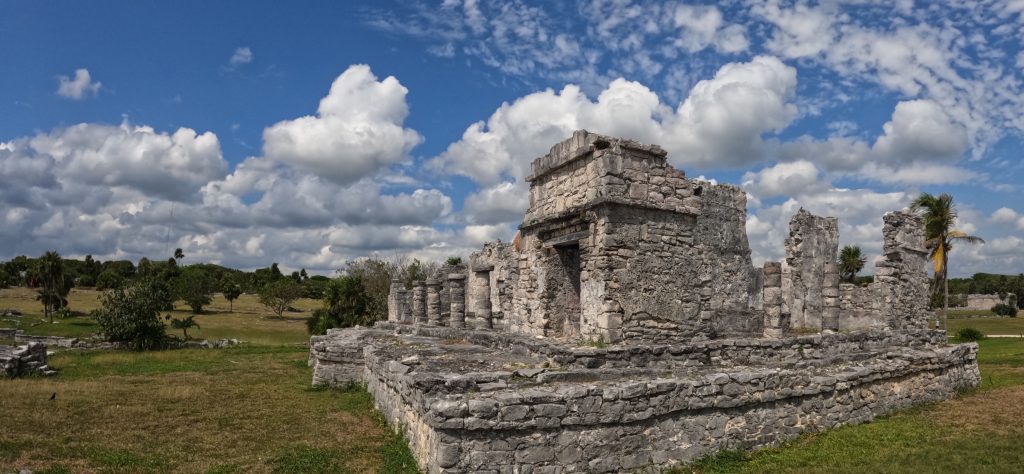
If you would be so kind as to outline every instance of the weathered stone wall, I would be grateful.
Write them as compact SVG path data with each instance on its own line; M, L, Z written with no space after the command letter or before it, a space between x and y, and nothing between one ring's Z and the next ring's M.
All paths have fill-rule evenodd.
M840 316L839 325L842 330L853 329L876 328L887 327L888 323L881 315L881 299L879 295L877 285L859 286L845 283L840 285Z
M474 253L470 256L466 298L467 317L471 322L475 318L481 291L488 291L493 326L500 329L508 329L509 325L507 315L512 314L512 303L514 288L518 282L519 262L519 257L512 244L498 241L485 243L482 250Z
M1010 293L1004 298L1000 298L999 294L970 294L966 295L966 303L963 307L969 310L991 310L992 307L999 304L1009 304L1010 297L1014 294Z
M877 293L882 317L887 321L889 326L894 329L927 328L930 320L934 318L934 314L928 309L929 295L929 281L927 272L928 254L925 244L923 222L921 218L907 211L887 212L883 217L883 258L876 263L875 275L873 285L877 285Z
M745 195L738 187L693 181L667 164L664 149L580 131L533 162L531 178L531 204L520 230L523 244L510 328L526 334L597 340L642 342L720 333L750 333L760 331L762 317L750 307L758 273L751 264L745 229ZM578 279L570 270L565 254L578 252L581 270ZM573 281L579 281L578 295L569 295Z
M43 375L51 375L57 372L49 368L47 349L46 345L35 342L31 342L22 346L8 346L0 345L0 376L11 378L34 374Z
M791 316L792 326L797 329L819 331L823 329L838 329L834 327L824 327L823 323L826 307L838 309L838 279L835 274L835 265L838 249L838 220L834 217L822 217L813 215L802 208L790 220L790 233L785 242L786 257L783 262L782 275L782 286L783 298ZM838 315L828 312L833 326Z
M540 471L589 472L656 471L726 449L747 449L775 445L803 433L863 421L919 403L943 399L977 384L976 345L946 346L944 331L887 330L767 339L707 340L681 345L594 348L574 347L508 334L426 326L380 325L378 329L334 331L314 345L315 357L323 357L323 340L333 338L365 349L355 357L365 370L331 371L350 375L317 378L365 381L380 411L398 429L403 429L422 470L432 473ZM425 346L424 335L439 341L466 341ZM401 341L407 332L416 344ZM317 373L327 368L317 363Z

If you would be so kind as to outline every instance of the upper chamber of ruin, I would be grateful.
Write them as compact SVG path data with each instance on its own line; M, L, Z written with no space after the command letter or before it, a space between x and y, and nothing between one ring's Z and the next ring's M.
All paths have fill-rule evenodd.
M530 204L514 243L490 242L463 264L443 267L441 272L408 288L396 280L391 285L388 320L370 328L339 329L311 339L310 363L314 366L314 384L365 383L383 414L405 433L422 469L429 472L607 472L660 469L724 449L768 447L803 432L863 421L923 401L943 399L977 383L976 344L949 346L944 331L929 330L927 259L921 219L903 210L883 215L883 256L875 263L874 282L866 286L840 284L837 266L838 220L800 211L791 219L784 260L753 267L746 232L746 195L740 188L690 179L667 163L665 151L657 146L580 131L531 163Z

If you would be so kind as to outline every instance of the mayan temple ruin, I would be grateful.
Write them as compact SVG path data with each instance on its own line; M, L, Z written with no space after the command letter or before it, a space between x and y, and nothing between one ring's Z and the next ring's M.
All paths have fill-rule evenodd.
M804 433L865 421L919 403L944 399L979 383L976 344L949 345L945 331L929 329L927 258L920 218L901 210L884 215L883 251L870 286L841 285L836 264L839 221L800 210L791 220L784 260L753 267L746 232L746 195L739 187L692 180L668 164L665 151L658 146L579 131L532 162L529 205L515 243L490 242L463 264L444 267L444 273L406 287L396 279L391 285L388 320L369 328L336 329L312 338L310 356L315 385L365 384L389 424L403 432L423 472L435 473L657 472L727 449L752 449L776 445Z

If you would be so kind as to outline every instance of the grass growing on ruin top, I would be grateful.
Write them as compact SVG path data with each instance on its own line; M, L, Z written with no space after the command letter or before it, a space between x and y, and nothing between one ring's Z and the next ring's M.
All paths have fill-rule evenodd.
M843 427L823 433L806 435L779 448L750 453L731 451L703 459L686 468L670 471L676 473L800 473L815 472L826 473L892 472L896 473L947 472L1018 472L1024 463L1024 413L1018 408L1024 405L1024 339L988 339L980 342L979 363L982 375L982 387L949 401L926 405L860 425Z
M324 390L310 389L311 371L306 365L307 351L302 347L250 345L219 350L184 350L145 352L111 351L60 352L50 362L61 370L59 377L0 380L0 413L5 413L4 428L0 433L0 472L14 472L20 469L85 472L416 472L410 452L373 409L371 398L364 389Z

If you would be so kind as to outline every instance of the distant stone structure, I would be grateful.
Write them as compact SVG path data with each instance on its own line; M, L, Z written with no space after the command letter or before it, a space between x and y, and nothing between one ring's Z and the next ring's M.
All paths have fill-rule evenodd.
M753 267L745 229L746 196L739 188L689 179L669 165L661 147L579 131L532 163L530 203L515 245L494 241L469 257L468 265L443 269L442 278L405 286L393 281L388 320L369 328L334 330L310 340L314 385L364 383L386 418L405 434L422 470L432 473L477 472L588 472L657 471L722 450L771 446L803 433L866 420L922 402L946 398L979 382L975 344L948 345L945 332L928 329L926 261L921 219L905 211L885 214L883 256L876 264L876 281L867 287L840 285L837 266L838 221L801 211L791 220L784 261Z
M995 306L999 304L1010 304L1011 297L1015 295L1012 293L1008 293L1005 297L1001 298L999 294L968 294L965 298L965 305L961 308L969 310L982 310L986 311L990 310Z

